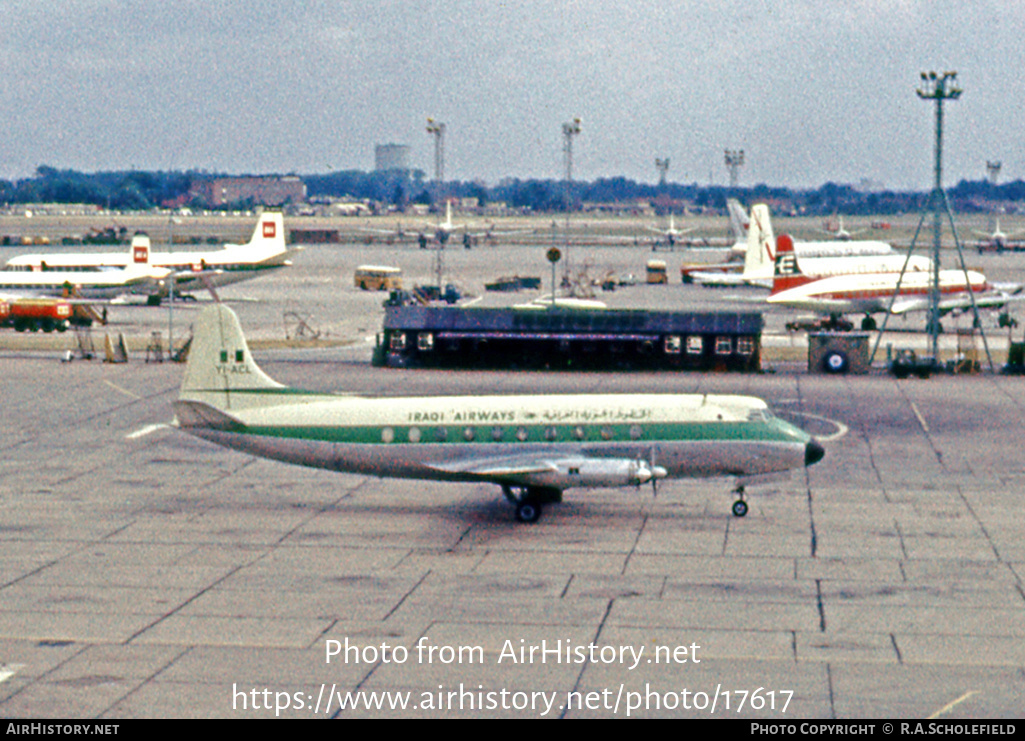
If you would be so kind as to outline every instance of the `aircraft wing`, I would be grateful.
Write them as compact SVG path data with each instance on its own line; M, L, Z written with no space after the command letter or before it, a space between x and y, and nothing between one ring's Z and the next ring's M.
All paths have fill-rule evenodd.
M437 463L427 463L428 467L440 472L456 474L465 474L486 479L494 479L499 480L517 476L558 471L558 467L554 460L530 456L505 456L479 459L475 458Z
M1025 296L1020 293L1020 286L1017 291L1009 293L1001 292L978 294L974 295L974 303L977 308L998 309L1009 303L1025 300ZM893 303L892 314L902 314L912 311L926 311L929 307L928 297L922 296L899 298ZM972 298L967 294L958 294L960 295L942 299L939 303L939 309L941 313L948 313L954 311L966 310L972 308Z
M999 309L1010 303L1025 300L1025 296L1004 294L986 294L981 296L975 296L975 307L980 308ZM939 308L942 313L970 309L972 302L970 296L965 295L954 298L942 300Z
M897 315L915 311L926 311L929 307L929 301L927 297L902 297L895 300L891 309L891 313ZM964 301L969 301L966 297ZM943 305L941 301L941 311Z
M460 460L426 465L436 471L460 477L488 481L505 485L514 483L539 486L551 486L559 489L583 486L617 486L638 485L667 476L667 470L640 459L595 457L587 454L550 451L548 456L542 451L537 454L476 459L468 458Z

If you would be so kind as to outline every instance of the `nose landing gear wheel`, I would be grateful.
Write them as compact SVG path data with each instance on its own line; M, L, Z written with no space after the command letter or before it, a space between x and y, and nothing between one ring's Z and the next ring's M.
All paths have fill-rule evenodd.
M745 491L744 485L738 485L734 491L734 492L738 498L734 503L732 507L732 512L735 517L744 517L748 511L748 505L744 499Z

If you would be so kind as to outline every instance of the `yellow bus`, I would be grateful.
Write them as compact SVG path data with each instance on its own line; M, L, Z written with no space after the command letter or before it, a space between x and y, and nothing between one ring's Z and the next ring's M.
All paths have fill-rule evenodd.
M357 267L354 277L355 286L364 290L390 290L402 288L401 269L396 267L369 265L362 265Z
M647 284L663 284L668 283L667 271L665 262L661 260L648 260L646 267Z

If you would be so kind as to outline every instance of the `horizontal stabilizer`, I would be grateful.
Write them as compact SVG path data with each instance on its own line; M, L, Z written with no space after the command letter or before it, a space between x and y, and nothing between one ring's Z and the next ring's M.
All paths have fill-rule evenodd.
M203 402L179 400L173 403L173 407L178 425L183 428L204 428L225 431L237 432L244 429L244 425L234 417L219 410Z

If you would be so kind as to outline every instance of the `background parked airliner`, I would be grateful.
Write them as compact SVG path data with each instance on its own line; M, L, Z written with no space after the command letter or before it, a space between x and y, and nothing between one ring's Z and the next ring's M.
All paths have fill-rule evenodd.
M815 278L804 273L803 268L805 261L795 254L792 241L788 235L781 235L777 242L778 251L772 292L766 301L771 304L807 309L824 314L862 313L866 316L862 329L875 329L875 323L870 314L889 312L895 314L928 310L933 270L906 270L903 275L898 271L841 274ZM944 269L939 271L940 313L970 308L973 302L978 307L999 308L1014 300L1013 292L1021 290L1021 286L995 287L987 282L986 277L977 271Z
M51 264L45 258L34 265L11 262L0 272L0 293L6 299L40 296L59 296L89 299L110 299L130 293L149 294L160 287L171 272L169 268L154 266L151 261L150 239L145 234L138 234L133 238L130 249L118 254L118 264L113 266L99 265Z
M289 250L287 246L282 214L278 212L266 212L260 215L250 241L245 244L226 244L218 250L196 251L149 252L149 263L156 268L166 268L168 273L173 273L176 291L185 292L200 288L212 289L257 277L267 271L279 269L290 264L287 258L297 250ZM20 255L8 261L6 270L31 270L96 271L108 268L125 268L134 261L130 252L110 252L106 253L61 253ZM167 295L168 283L163 283L149 292L156 300Z
M872 240L797 242L790 240L792 250L801 260L803 275L812 278L819 278L857 273L901 272L907 262L908 270L931 270L931 262L928 257L912 255L909 260L906 256L894 252L891 246L884 242ZM731 263L705 267L689 271L689 281L708 286L727 286L750 285L772 288L777 246L768 206L757 203L752 209L743 264Z

